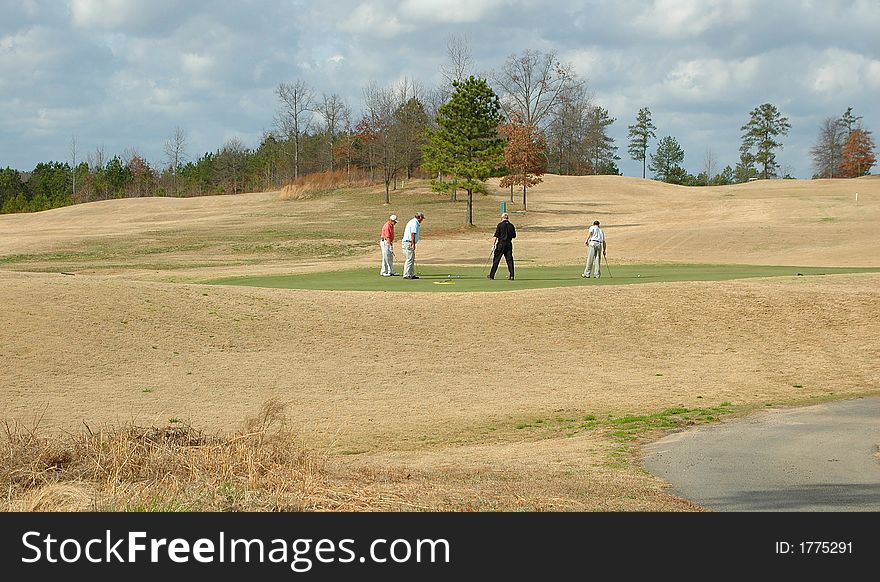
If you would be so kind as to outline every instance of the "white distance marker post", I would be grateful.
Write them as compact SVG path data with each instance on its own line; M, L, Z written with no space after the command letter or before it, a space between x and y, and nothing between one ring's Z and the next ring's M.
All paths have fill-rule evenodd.
M859 194L857 191L855 194L855 201L858 202L859 198Z

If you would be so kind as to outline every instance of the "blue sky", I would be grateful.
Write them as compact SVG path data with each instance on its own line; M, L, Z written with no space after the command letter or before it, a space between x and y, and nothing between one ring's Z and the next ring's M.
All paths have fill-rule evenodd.
M338 1L202 0L71 0L0 0L0 166L28 170L40 161L69 161L71 137L76 136L80 159L101 147L108 156L135 149L155 165L164 165L163 145L177 126L185 131L191 158L218 148L232 136L255 148L264 132L271 129L278 104L274 91L279 83L304 79L318 95L338 93L358 115L364 88L372 82L384 87L407 77L429 87L441 84L440 67L448 62L447 43L452 35L467 39L477 72L498 71L507 57L528 49L555 53L584 79L595 100L617 120L610 130L619 147L623 174L641 176L641 166L626 154L627 129L642 106L651 108L658 138L673 135L686 150L685 168L699 172L710 149L719 169L737 162L741 127L754 107L770 101L793 125L778 156L781 167L799 179L812 176L809 154L822 120L853 108L868 130L880 131L880 3L876 0L826 1L691 0L615 1L473 0Z

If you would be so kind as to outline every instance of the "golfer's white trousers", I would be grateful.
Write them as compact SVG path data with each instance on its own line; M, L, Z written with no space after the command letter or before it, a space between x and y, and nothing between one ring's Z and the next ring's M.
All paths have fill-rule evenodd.
M386 276L394 274L393 259L394 261L393 245L385 240L380 240L380 245L382 260L381 270L380 274Z
M415 275L415 251L413 245L408 241L404 241L402 245L405 257L404 273L404 277L411 277Z
M596 265L594 277L599 278L601 273L601 256L602 242L592 242L588 245L589 247L588 256L586 266L583 275L586 277L590 277L593 270L594 260Z

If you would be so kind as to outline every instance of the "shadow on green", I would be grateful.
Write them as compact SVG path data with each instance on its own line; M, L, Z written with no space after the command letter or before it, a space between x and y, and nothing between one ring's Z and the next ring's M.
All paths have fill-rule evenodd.
M621 285L684 281L715 281L762 277L785 277L816 276L853 273L880 272L880 267L859 268L689 264L644 264L640 265L612 265L610 269L604 268L600 279L586 279L582 277L583 266L534 266L517 269L515 281L508 280L506 267L499 269L495 280L487 279L487 270L479 267L467 266L444 266L430 265L417 267L418 280L406 280L401 277L381 277L376 268L368 268L300 274L238 277L208 280L203 282L208 284L319 290L353 291L430 292L485 292L578 286Z

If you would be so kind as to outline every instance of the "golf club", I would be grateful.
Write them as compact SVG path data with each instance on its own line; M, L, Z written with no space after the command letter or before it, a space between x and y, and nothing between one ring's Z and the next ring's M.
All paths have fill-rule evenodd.
M603 257L605 261L605 266L608 271L610 279L611 278L613 278L613 274L612 274L607 258L607 254L606 256L603 252Z
M496 244L493 244L488 260L484 267L484 271L485 270L489 267L492 262L496 248Z

